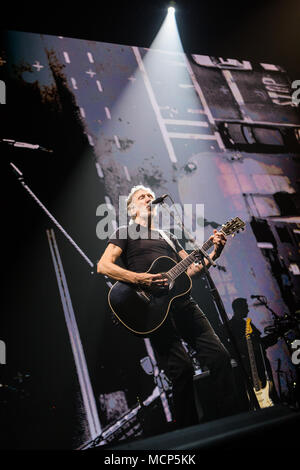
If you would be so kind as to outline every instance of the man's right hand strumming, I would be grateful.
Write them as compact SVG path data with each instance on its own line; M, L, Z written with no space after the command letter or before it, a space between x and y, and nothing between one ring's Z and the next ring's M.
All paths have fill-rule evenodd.
M135 273L136 279L136 283L145 286L150 287L154 285L155 286L162 286L160 287L168 286L168 279L161 274L151 274L146 272L144 273Z
M108 276L116 280L137 284L150 287L151 285L163 287L168 286L168 279L163 277L161 273L155 274L151 274L146 272L142 273L135 272L127 270L115 264L117 259L121 256L122 251L119 247L112 244L109 244L106 249L99 261L97 265L97 272Z

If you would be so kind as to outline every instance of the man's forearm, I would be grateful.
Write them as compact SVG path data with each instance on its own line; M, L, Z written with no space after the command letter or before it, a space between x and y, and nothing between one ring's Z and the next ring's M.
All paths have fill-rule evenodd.
M97 272L101 274L106 275L118 281L122 281L126 282L135 283L136 281L136 273L125 269L121 267L116 264L108 262L103 262L100 264L98 264L97 268Z

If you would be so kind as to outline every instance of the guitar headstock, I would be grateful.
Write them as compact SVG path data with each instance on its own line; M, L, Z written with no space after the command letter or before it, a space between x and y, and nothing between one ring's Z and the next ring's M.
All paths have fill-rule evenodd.
M246 338L249 338L251 334L253 331L251 324L251 318L247 318L246 320L246 324L245 333Z
M239 233L240 230L244 230L246 225L244 221L238 217L234 217L236 218L230 220L224 224L222 226L220 230L220 231L224 233L225 236L231 235L233 236L236 234L234 233Z

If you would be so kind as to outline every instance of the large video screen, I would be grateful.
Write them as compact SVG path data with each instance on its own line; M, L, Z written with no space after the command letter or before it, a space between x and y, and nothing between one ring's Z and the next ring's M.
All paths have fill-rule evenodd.
M149 337L139 337L120 324L108 302L108 294L115 280L97 273L97 264L117 226L128 223L125 201L133 186L140 185L151 188L157 197L168 193L171 216L160 206L157 210L157 223L174 233L188 254L194 250L192 239L200 246L218 229L238 217L245 224L245 229L227 237L226 248L209 273L222 301L226 315L216 305L206 276L193 280L192 294L230 354L242 411L247 410L248 402L235 349L230 335L234 335L251 381L251 371L247 346L246 317L251 318L252 334L260 338L264 351L257 351L257 373L272 382L278 402L292 405L297 402L297 371L292 349L299 327L300 263L299 246L300 240L299 193L300 129L299 108L288 73L280 65L207 55L202 51L192 54L169 50L144 48L55 36L10 31L4 34L0 53L1 105L1 159L7 182L7 254L3 312L0 335L2 349L0 403L6 422L7 447L16 442L19 448L85 448L156 435L169 429L172 424L172 384L156 357ZM183 341L200 381L204 372L193 353ZM246 305L244 312L233 311L233 302L241 297ZM177 218L182 219L191 237L182 230Z

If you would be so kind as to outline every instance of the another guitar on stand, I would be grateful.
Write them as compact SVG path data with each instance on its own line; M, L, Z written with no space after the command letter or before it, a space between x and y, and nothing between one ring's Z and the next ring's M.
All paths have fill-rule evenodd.
M253 331L251 324L251 318L246 318L246 329L245 333L248 351L249 356L252 379L254 392L257 398L260 408L270 407L274 405L270 397L270 392L271 384L266 372L266 383L265 387L262 387L260 379L258 374L255 356L253 348L252 340L251 335Z
M164 277L168 279L168 287L141 287L137 285L118 281L111 288L108 295L108 301L111 309L117 318L127 329L136 334L146 336L156 330L163 324L167 317L173 300L186 294L191 290L192 282L188 274L185 272L191 264L198 261L199 255L199 250L195 250L184 259L177 263L171 258L166 256L162 256L154 260L147 272L154 274L162 273ZM245 228L245 223L237 217L224 224L220 230L225 236L232 235ZM213 246L213 242L209 239L202 245L202 250L206 251Z

